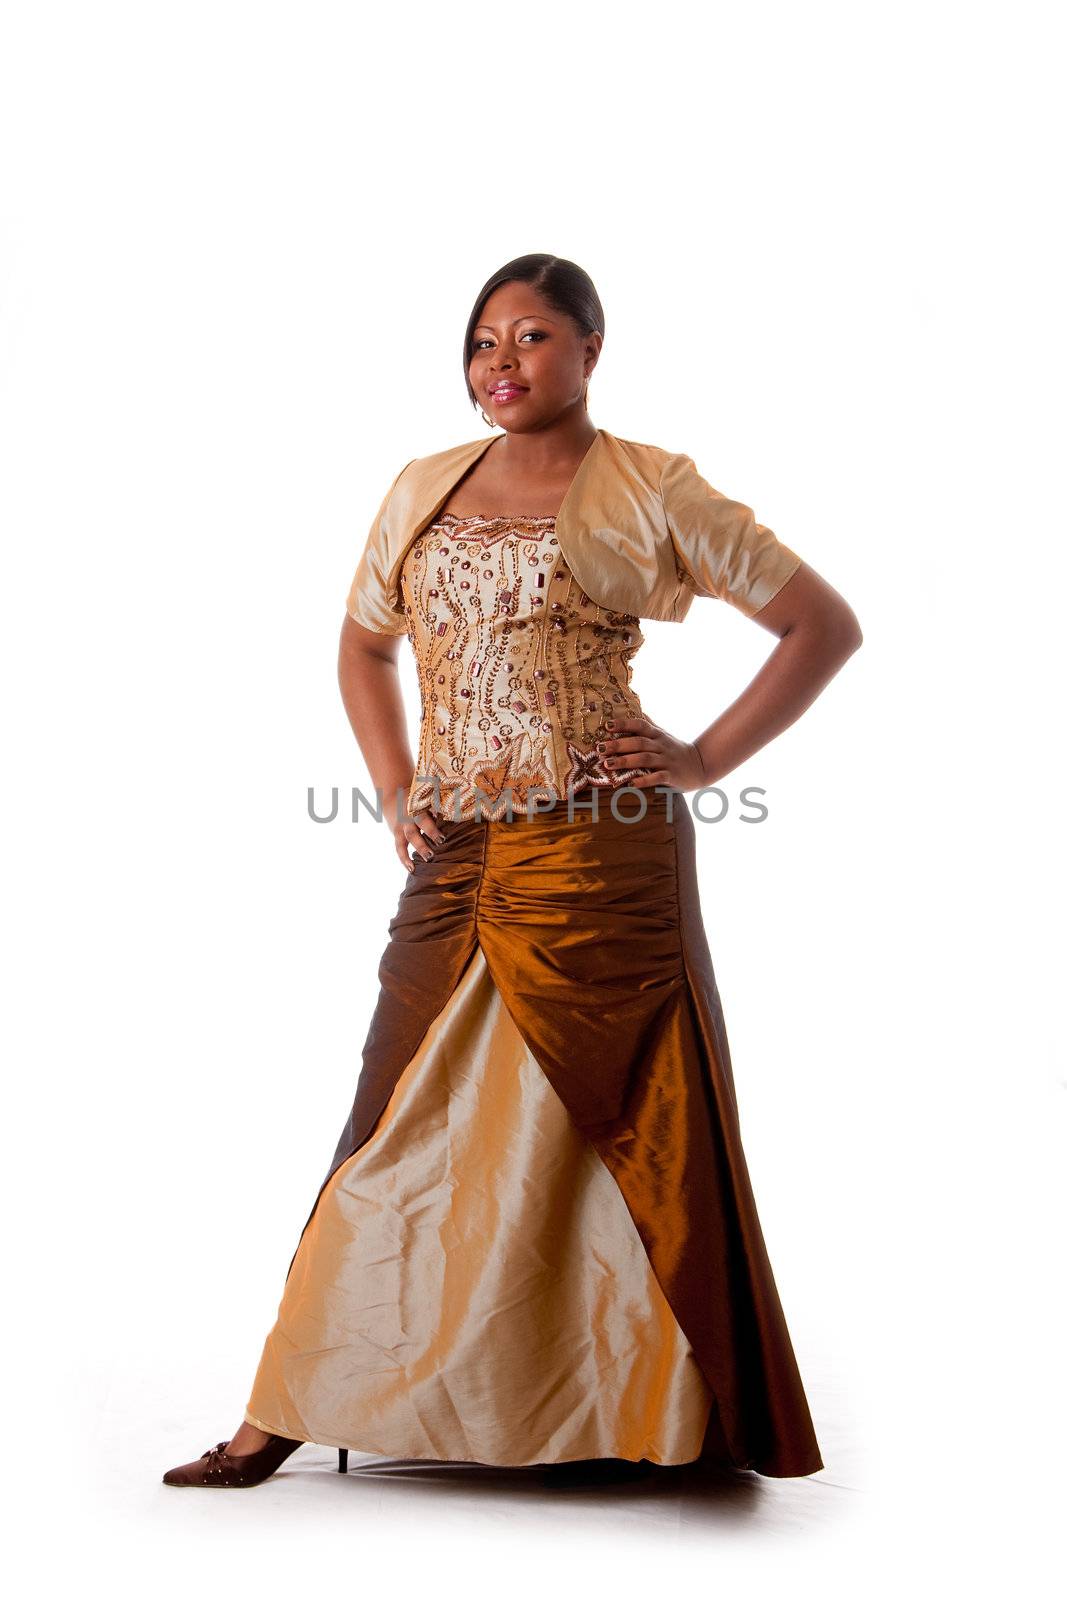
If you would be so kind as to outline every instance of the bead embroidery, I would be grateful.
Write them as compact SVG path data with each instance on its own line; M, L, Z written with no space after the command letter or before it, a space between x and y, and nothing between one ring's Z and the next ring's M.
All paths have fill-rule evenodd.
M601 608L583 592L570 571L554 535L555 517L456 515L445 512L418 535L407 552L400 577L409 637L416 660L422 705L418 760L408 799L409 813L430 809L449 817L474 817L477 791L482 792L481 817L506 816L509 795L514 816L524 814L528 795L536 795L538 806L593 786L613 789L652 769L644 767L605 769L595 743L609 736L603 722L607 715L641 716L640 702L630 686L631 662L643 640L638 617Z

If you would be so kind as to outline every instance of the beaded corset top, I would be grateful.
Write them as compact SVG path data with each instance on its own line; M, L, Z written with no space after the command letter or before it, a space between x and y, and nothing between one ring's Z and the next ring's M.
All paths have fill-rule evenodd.
M417 536L405 555L400 580L408 633L416 660L422 704L418 760L407 803L411 815L425 809L449 818L494 818L543 808L585 788L619 788L648 767L605 769L595 744L610 735L605 718L644 714L630 683L632 658L644 641L637 616L601 608L583 592L567 566L554 532L555 517L456 515L445 512Z

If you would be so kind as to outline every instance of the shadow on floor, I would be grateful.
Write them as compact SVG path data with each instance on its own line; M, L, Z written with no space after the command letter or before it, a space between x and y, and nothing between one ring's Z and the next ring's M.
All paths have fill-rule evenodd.
M674 1502L694 1510L702 1507L713 1516L747 1517L759 1509L766 1484L759 1474L698 1462L672 1466L604 1459L508 1468L475 1463L350 1457L347 1475L336 1472L337 1455L312 1446L296 1459L306 1471L331 1472L338 1481L388 1483L438 1491L495 1492L502 1490L523 1501L556 1501L575 1498L606 1504L622 1502L645 1505ZM281 1474L293 1469L287 1464Z

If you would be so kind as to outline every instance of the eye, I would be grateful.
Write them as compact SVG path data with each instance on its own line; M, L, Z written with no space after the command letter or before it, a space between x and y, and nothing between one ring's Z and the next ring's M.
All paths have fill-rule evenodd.
M524 338L531 337L539 341L544 340L547 336L544 332L537 330L528 330L519 338ZM483 346L493 343L488 339L481 339L473 341L472 348L472 352L478 352Z

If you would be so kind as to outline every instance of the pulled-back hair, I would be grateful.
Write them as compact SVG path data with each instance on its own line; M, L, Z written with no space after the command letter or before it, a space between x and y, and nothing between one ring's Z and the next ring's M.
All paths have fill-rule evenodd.
M605 328L604 312L599 296L589 275L573 261L542 253L533 253L516 258L498 269L483 286L476 299L466 329L463 360L465 385L473 406L477 409L479 404L469 378L469 368L473 355L473 336L488 297L501 285L516 280L525 282L535 289L554 310L572 320L581 336L596 331L603 336Z

